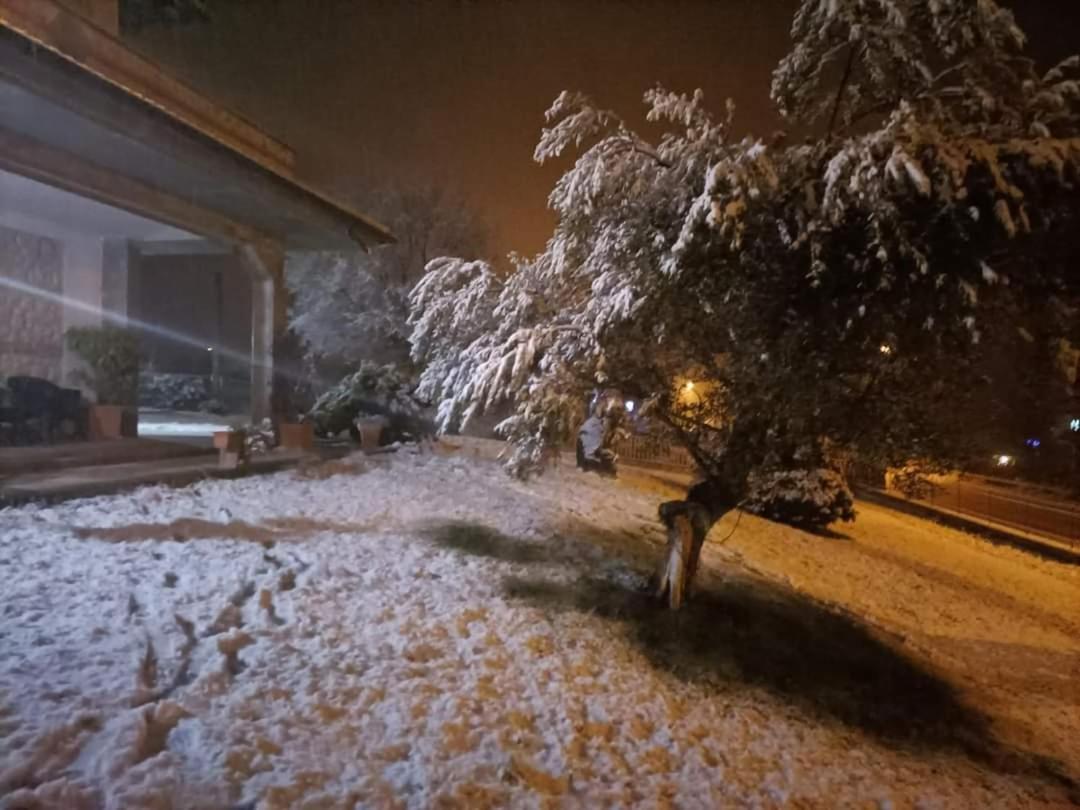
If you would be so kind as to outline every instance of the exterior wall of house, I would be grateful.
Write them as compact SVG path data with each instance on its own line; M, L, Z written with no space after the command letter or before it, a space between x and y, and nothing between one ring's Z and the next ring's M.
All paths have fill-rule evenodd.
M215 371L223 375L248 378L252 340L252 303L251 280L234 255L181 255L165 256L143 255L140 260L138 275L140 288L136 305L141 319L163 331L144 330L139 338L146 367L157 372L208 375ZM215 369L213 353L205 350L212 345L221 348Z
M57 240L0 225L0 344L0 374L7 376L22 374L42 377L58 383L62 380L63 347L63 308L58 299L48 297L63 295L63 244ZM41 289L46 295L40 296L16 288L23 285ZM13 284L3 285L7 279Z
M101 239L68 235L63 238L0 225L0 376L27 375L44 378L64 386L80 387L78 373L83 361L65 346L64 334L70 327L99 326L106 322L122 325L127 319L135 274L128 274L133 253L127 240ZM27 286L41 290L41 295L26 291Z
M63 292L65 301L62 316L62 327L64 332L73 327L99 327L104 323L101 312L102 296L102 270L103 248L101 239L85 237L72 237L64 240ZM64 346L62 356L62 385L83 388L86 395L92 399L94 393L80 384L79 372L83 367L83 362L78 355Z

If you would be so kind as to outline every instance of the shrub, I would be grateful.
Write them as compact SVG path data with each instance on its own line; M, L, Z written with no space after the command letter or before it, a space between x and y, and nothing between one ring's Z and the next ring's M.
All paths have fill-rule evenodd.
M278 438L272 422L268 417L257 424L249 424L244 428L245 436L245 444L249 455L266 453L274 449L278 444Z
M836 521L852 521L855 516L852 493L842 477L831 469L809 469L770 470L753 473L749 479L749 494L742 505L746 510L778 522L813 529L822 529Z
M210 382L205 376L187 374L159 373L143 373L139 379L139 405L160 409L193 411L200 410L200 406L211 398Z
M938 465L926 460L911 460L902 466L888 470L886 476L887 488L894 490L909 498L916 499L925 499L930 497L940 489L939 485L933 480L935 476L941 476L951 471L942 465Z
M335 436L346 430L354 433L356 420L363 417L384 417L388 423L382 437L389 442L433 434L433 428L423 414L422 406L412 395L412 383L391 365L382 366L364 361L356 372L348 375L318 398L303 420L313 422L315 433L321 436Z
M77 379L95 392L99 404L135 406L137 401L139 361L137 338L131 330L114 327L75 327L67 330L65 336L68 346L83 359L87 367L77 373Z

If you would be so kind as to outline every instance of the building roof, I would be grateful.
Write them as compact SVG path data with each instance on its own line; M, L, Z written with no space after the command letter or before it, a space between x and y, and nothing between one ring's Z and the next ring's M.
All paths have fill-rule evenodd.
M242 227L232 236L242 242L247 232L295 249L344 248L393 241L388 229L348 205L333 199L295 175L293 150L234 113L210 101L87 20L50 0L0 0L0 159L0 166L125 208L124 199L108 199L110 186L130 191L133 199L149 200L134 212L192 230L194 212L201 210ZM153 211L155 199L167 203ZM73 182L74 174L89 180Z

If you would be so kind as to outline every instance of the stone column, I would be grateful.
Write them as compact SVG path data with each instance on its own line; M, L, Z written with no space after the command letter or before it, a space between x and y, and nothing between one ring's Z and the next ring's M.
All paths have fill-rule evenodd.
M275 368L275 349L281 345L287 330L287 311L288 299L284 281L284 253L276 246L262 246L246 245L238 251L252 278L252 326L251 411L252 421L256 423L267 417L277 419L284 415L283 380Z
M101 305L103 312L103 318L107 325L122 327L130 325L129 319L136 317L138 294L137 252L129 240L121 238L106 238L103 243L102 257Z
M100 327L102 323L103 244L101 239L87 238L70 238L63 241L63 272L62 281L64 302L62 319L64 332L73 327ZM78 371L83 365L81 358L69 349L65 340L63 345L61 378L64 385L75 385L78 381ZM92 391L84 389L84 393L91 399L94 395Z

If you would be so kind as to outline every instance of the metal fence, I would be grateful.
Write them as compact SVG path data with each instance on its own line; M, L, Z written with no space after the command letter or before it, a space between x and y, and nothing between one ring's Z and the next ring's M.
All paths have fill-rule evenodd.
M1080 541L1080 509L1063 501L1053 501L1030 497L1020 492L1001 491L994 488L993 484L974 479L959 481L947 486L934 488L922 500L928 505L1039 533L1050 534L1070 541L1074 544Z
M1035 497L1023 492L999 488L994 482L978 478L963 478L947 485L931 487L927 494L917 500L930 506L1037 533L1047 534L1080 546L1080 507L1065 500ZM697 466L687 451L669 440L645 434L636 434L620 441L616 447L620 463L683 472L696 472ZM880 469L856 465L847 470L849 481L876 489L885 489L885 475Z
M619 442L616 447L620 463L689 472L695 471L697 466L691 456L683 447L675 445L668 440L641 434L635 434Z

